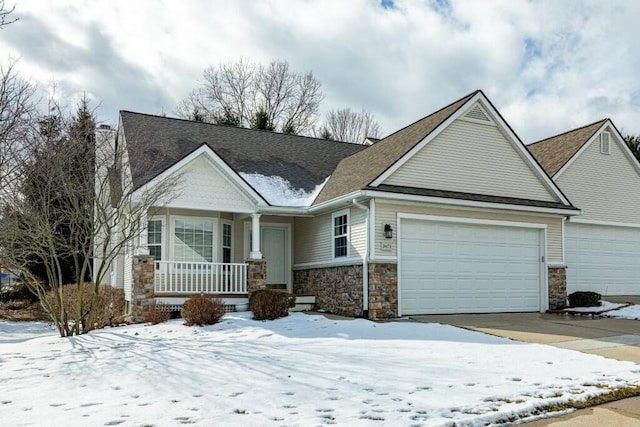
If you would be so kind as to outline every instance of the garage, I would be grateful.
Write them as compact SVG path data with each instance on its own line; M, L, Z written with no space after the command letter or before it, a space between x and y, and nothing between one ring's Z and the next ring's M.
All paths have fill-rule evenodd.
M565 226L565 251L567 267L567 293L578 291L594 291L604 295L640 295L640 229L629 227L597 225L567 222Z
M543 245L543 230L534 226L510 226L503 222L471 221L458 222L417 218L400 218L399 251L399 315L429 314L512 312L541 311L541 280Z

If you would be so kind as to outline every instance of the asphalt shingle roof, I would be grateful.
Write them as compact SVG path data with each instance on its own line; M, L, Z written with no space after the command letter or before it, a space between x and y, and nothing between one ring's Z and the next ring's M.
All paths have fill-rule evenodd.
M548 175L553 177L579 150L604 124L609 119L605 119L546 139L527 145L527 148L540 164Z
M314 202L316 204L365 188L434 130L480 91L476 91L443 108L388 136L367 148L340 161L336 169Z
M121 111L120 114L127 144L136 188L140 187L204 144L208 145L219 156L236 172L257 173L266 176L279 176L289 181L294 188L310 191L323 182L334 170L340 160L366 148L362 145L230 126L210 124L125 111ZM143 165L147 166L149 159L153 159L153 167L143 171Z

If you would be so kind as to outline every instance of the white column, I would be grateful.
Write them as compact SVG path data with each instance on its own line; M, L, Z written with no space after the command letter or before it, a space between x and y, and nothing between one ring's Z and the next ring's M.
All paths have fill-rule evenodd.
M261 214L256 213L251 215L252 217L252 246L249 258L252 259L262 259L262 254L260 251L260 218Z
M141 221L141 231L138 238L139 238L134 250L134 255L149 255L148 242L148 217L146 212L141 214L140 223Z

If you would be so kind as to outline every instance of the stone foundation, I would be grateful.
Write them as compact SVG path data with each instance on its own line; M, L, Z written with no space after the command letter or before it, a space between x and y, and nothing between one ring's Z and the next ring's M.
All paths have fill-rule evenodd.
M266 289L266 281L267 275L266 264L266 260L257 260L251 259L246 261L247 267L247 289L248 293L252 293L252 292L257 290Z
M145 322L145 318L144 313L149 306L155 303L154 282L155 269L154 258L148 255L138 255L133 257L132 264L132 282L131 321L134 323L141 323Z
M362 265L352 265L348 266L330 267L294 271L294 278L293 293L300 295L316 295L316 309L323 310L329 313L358 317L363 316L362 273Z
M394 318L398 316L398 292L397 269L397 264L369 264L369 319L373 320L377 319Z
M567 298L566 283L566 267L548 267L548 290L549 310L556 310L563 309L566 305Z

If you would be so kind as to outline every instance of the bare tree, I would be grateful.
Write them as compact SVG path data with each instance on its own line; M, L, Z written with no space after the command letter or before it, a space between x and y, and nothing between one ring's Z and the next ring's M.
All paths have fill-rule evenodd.
M161 205L163 200L169 200L178 178L168 179L151 188L136 189L133 185L132 174L127 161L129 153L116 139L113 131L106 129L95 130L95 117L84 102L73 118L58 117L41 121L46 127L37 141L29 145L29 155L20 164L19 170L24 178L19 186L20 192L11 192L9 203L3 206L0 228L0 263L10 269L24 273L26 286L38 296L41 304L57 327L61 336L84 334L94 328L102 284L112 262L143 231L147 211L153 206ZM72 280L70 286L77 286L76 309L71 313L65 308L63 289L66 273L65 260L71 260ZM83 297L86 277L92 277L90 303ZM44 265L45 277L38 277L31 268L35 262ZM137 173L145 166L139 163ZM53 294L53 301L45 296Z
M17 178L16 170L27 151L27 144L34 130L35 119L38 113L37 102L35 98L36 86L30 81L21 77L18 73L15 61L10 61L6 64L0 64L0 195L12 190L10 188Z
M380 135L380 126L374 118L372 114L363 109L359 112L353 111L349 108L335 109L328 112L324 123L321 127L319 133L320 137L327 139L363 144L366 138L378 138Z
M15 5L9 8L5 5L5 0L0 0L0 29L4 27L5 26L17 21L18 19L19 18L9 19L9 15L15 10Z
M192 91L179 105L177 109L178 115L185 118L223 124L231 124L248 127L257 122L268 123L270 128L287 133L307 133L311 131L317 120L319 105L324 97L321 91L321 85L311 72L299 73L292 71L287 61L271 61L267 66L255 64L246 59L242 59L235 62L222 63L215 67L211 66L204 71L202 85ZM256 119L257 114L263 115Z

